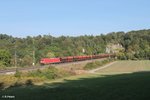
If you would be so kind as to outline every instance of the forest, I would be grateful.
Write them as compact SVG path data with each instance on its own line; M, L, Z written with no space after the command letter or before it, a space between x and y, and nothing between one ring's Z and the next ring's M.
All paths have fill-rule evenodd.
M10 36L6 34L0 34L0 67L15 67L13 66L21 67L32 66L33 61L36 65L38 65L41 58L46 57L62 57L66 56L85 55L90 55L97 54L106 53L106 47L110 44L119 44L125 49L123 49L116 53L117 58L121 60L133 60L150 59L150 29L146 29L148 30L141 30L125 32L121 31L122 32L112 32L107 34L91 35L86 35L74 37L70 36L65 36L55 37L51 35L43 35L33 36L35 37L28 36L24 38L21 38Z

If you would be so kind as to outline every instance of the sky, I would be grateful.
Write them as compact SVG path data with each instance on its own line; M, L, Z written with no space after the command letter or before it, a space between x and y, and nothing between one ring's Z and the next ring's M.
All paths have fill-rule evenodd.
M63 35L68 36L91 35L98 35L102 33L108 33L112 32L125 31L125 32L133 30L149 29L150 27L150 0L0 0L0 33L11 35L15 37L19 37L34 36L40 35L49 34L56 37Z

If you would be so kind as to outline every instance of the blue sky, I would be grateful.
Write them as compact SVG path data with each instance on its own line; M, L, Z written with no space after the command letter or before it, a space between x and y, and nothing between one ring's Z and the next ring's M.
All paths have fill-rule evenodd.
M19 37L34 36L46 34L50 34L54 36L59 36L64 35L75 36L87 34L88 35L98 35L102 33L107 33L115 31L115 32L120 31L125 31L145 29L149 29L150 27L150 0L0 0L0 33L4 33L10 35Z

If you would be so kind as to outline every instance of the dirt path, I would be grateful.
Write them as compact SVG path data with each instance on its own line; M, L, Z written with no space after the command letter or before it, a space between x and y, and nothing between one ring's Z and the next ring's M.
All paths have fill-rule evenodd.
M89 71L89 73L94 73L99 70L106 68L117 62L118 61L113 61L115 62L112 62L108 64L103 66Z

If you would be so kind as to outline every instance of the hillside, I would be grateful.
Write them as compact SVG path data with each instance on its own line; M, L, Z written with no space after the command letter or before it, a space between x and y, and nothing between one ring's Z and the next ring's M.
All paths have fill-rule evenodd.
M33 37L27 36L29 37L24 38L20 38L9 36L5 34L0 34L0 57L1 61L0 62L0 66L31 66L34 61L37 65L42 57L61 57L66 56L83 55L87 55L105 53L106 51L106 47L110 44L118 44L124 49L122 49L118 52L117 53L118 58L121 59L150 59L150 30L138 30L136 31L131 31L126 33L124 32L115 32L109 33L105 35L101 34L97 36L90 35L90 36L85 35L85 36L72 37L66 36L54 37L50 35L46 35L42 36L41 35Z

